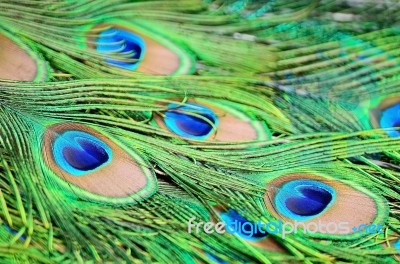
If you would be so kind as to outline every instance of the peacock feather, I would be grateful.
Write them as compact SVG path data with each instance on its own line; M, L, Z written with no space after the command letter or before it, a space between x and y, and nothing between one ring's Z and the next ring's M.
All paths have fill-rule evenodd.
M19 1L9 0L0 2L0 243L0 263L399 263L400 226L399 217L400 148L399 45L399 5L395 2L302 0L298 1L222 1L218 0L140 1L119 0L115 1Z

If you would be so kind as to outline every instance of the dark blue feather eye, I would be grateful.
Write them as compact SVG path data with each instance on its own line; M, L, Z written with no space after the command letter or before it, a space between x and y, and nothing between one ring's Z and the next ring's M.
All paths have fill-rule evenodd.
M62 152L64 157L68 164L69 164L76 169L84 171L92 170L100 166L104 163L109 159L107 152L99 145L92 141L88 140L84 138L77 138L76 141L79 146L65 146Z
M257 241L266 238L269 234L265 231L261 233L257 224L258 223L251 222L241 215L235 210L230 209L226 212L221 213L221 217L223 221L224 221L226 225L226 229L231 228L231 233L234 233L245 239L252 241Z
M97 45L96 50L100 52L122 56L128 60L126 61L116 59L106 58L106 62L112 65L125 69L131 70L135 70L139 66L140 62L144 55L145 51L145 44L144 40L140 37L131 32L121 29L114 28L103 31L99 35L97 41Z
M382 111L379 122L381 128L387 128L396 127L400 126L400 103L398 103L394 105L390 107L389 107ZM400 132L395 130L389 131L388 129L387 134L391 137L400 137Z
M180 136L195 139L204 139L209 136L218 122L218 119L213 111L201 105L192 103L188 103L182 107L176 104L169 104L168 107L170 110L166 111L164 121L167 127L173 132Z
M335 192L333 188L321 182L313 180L294 180L284 184L275 197L275 201L278 211L285 216L295 220L306 220L314 217L318 215L328 208L335 198Z
M285 203L287 208L293 213L302 216L313 216L318 214L322 212L330 202L332 199L332 195L327 191L321 188L312 186L302 186L298 188L299 193L303 196L291 197L286 199Z
M69 173L76 176L82 175L88 172L96 169L109 162L111 155L111 149L103 142L101 140L90 134L78 131L68 131L57 137L54 144L53 151L55 160L59 166Z

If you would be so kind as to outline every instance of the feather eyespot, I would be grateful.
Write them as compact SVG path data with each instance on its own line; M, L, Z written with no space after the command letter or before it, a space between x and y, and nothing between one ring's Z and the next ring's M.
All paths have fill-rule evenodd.
M318 181L312 180L294 180L284 184L275 197L275 202L278 209L282 214L290 218L298 220L304 220L312 218L320 214L334 201L335 195L335 190L328 185Z
M336 171L327 170L323 173L292 173L268 177L267 184L267 189L264 198L265 205L270 214L277 219L293 224L300 223L305 226L308 226L315 231L306 234L310 236L322 238L339 236L343 239L352 239L364 235L353 230L352 227L357 227L363 224L368 225L373 223L380 224L387 217L388 211L387 201L382 197L366 189L362 186L347 181L339 180L343 173L354 174L355 177L359 176L352 171L342 170L338 175ZM317 230L313 229L317 224Z
M49 179L65 190L64 194L78 195L78 198L83 198L96 201L115 204L128 203L132 203L145 198L153 194L157 189L157 182L155 178L154 173L143 155L135 149L124 146L117 138L102 131L77 123L59 123L48 127L45 132L43 138L42 149L43 159L47 166L49 174ZM71 189L74 190L71 194Z
M400 103L397 103L383 110L380 117L379 124L381 128L385 128L398 127L400 126ZM400 132L398 131L393 130L389 130L388 129L387 134L392 137L400 137Z
M265 231L261 232L257 224L258 223L251 222L236 211L237 210L230 209L229 210L220 214L223 221L225 222L227 229L231 229L231 233L232 232L245 239L251 241L258 241L267 238L269 234Z
M194 57L184 49L160 33L139 24L117 19L110 19L106 22L85 26L85 35L80 40L86 48L99 54L107 65L123 70L132 71L136 71L142 73L156 75L164 75L187 74L194 71Z
M213 132L214 128L218 123L218 119L214 112L210 109L204 106L197 104L192 103L188 103L182 107L176 104L169 104L168 106L169 110L165 112L165 116L164 121L168 129L180 136L193 139L204 139L210 135Z
M117 28L113 28L102 31L99 35L97 42L96 50L102 53L106 53L106 62L114 66L129 70L133 70L137 69L139 65L141 60L145 54L146 47L143 39L139 36L129 31ZM121 59L113 58L108 57L107 55L114 55L117 54L121 56Z
M197 140L213 142L242 142L259 140L266 138L266 133L262 123L257 121L251 114L245 113L238 108L233 104L226 104L216 101L197 99L190 99L185 104L179 103L170 103L165 106L167 110L164 111L163 115L155 115L154 120L156 125L166 131L171 132L174 136L192 140ZM171 99L175 101L179 99Z
M380 128L385 129L386 134L391 137L400 137L400 131L391 128L400 126L400 97L387 97L380 101L376 108L370 109L370 121L371 125L375 128Z
M106 164L112 159L112 153L110 147L106 145L103 141L87 133L76 131L67 131L56 138L53 149L53 153L55 160L60 167L73 175L79 176L98 168Z

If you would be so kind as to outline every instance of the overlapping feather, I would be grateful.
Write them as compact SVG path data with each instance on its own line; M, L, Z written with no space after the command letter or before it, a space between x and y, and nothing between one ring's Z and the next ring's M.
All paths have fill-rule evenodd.
M32 57L40 74L46 59L51 68L42 76L52 76L49 83L0 81L0 181L1 185L0 200L0 260L5 263L25 262L36 263L66 262L163 263L175 262L268 263L396 262L395 243L399 236L399 184L400 143L396 133L396 112L398 88L397 8L369 24L370 14L381 11L382 7L348 1L334 5L329 1L270 2L246 1L182 1L178 2L128 1L75 1L25 2L5 1L0 4L1 31L30 55L32 49L40 55ZM301 219L295 212L326 221L336 221L357 214L355 222L368 224L377 221L384 226L384 232L376 234L314 234L292 233L284 239L278 234L270 234L254 240L239 234L188 233L188 220L195 217L195 223L213 221L291 221ZM121 42L126 43L138 37L160 43L171 50L178 58L177 70L166 74L196 74L176 77L148 76L159 71L143 72L123 69L107 62L142 63L140 56L132 57L132 50L118 54L103 54L97 49L100 33L111 29L119 31L105 36L106 40L120 34L134 34ZM316 191L331 200L304 210L298 203L301 192ZM360 22L358 26L348 20L350 16ZM286 189L295 185L298 190L292 193ZM144 52L133 45L133 52ZM59 82L66 79L90 79Z

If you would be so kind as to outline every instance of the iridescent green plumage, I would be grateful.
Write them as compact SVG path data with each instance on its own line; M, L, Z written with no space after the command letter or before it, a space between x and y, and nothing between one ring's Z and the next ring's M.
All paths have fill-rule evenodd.
M27 55L25 62L36 75L27 82L16 73L1 76L0 89L0 263L210 263L396 263L396 242L399 238L399 189L400 143L397 133L399 100L398 93L398 37L397 6L385 11L368 3L319 1L176 1L96 1L0 2L0 36L5 36ZM248 223L287 223L320 221L327 225L332 222L348 222L350 228L345 232L285 232L253 233L247 237L244 230L223 234L206 232L199 224L223 222L227 224L236 220ZM382 232L359 232L351 228L374 224L383 225Z

